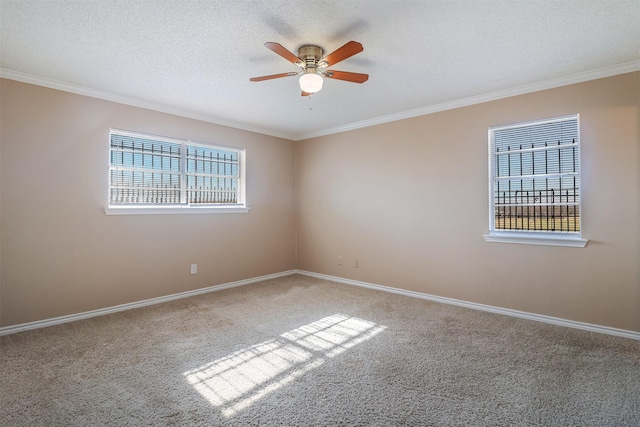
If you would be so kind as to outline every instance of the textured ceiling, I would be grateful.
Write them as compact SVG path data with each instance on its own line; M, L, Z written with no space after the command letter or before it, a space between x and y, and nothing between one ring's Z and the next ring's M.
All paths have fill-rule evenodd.
M520 1L478 1L291 0L249 1L131 0L61 1L1 0L0 66L4 77L47 85L282 137L299 139L414 115L455 105L602 75L640 69L640 0ZM362 43L365 51L330 68L370 74L369 82L358 84L326 79L322 91L309 98L301 96L296 76L254 83L248 78L299 69L263 46L266 41L278 42L295 53L301 44L319 44L327 54L351 39Z

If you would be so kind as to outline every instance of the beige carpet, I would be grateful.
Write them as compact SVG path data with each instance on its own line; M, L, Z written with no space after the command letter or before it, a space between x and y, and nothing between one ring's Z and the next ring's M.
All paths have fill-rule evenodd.
M0 337L0 426L174 425L385 426L640 426L640 342L450 306L296 275L116 314Z

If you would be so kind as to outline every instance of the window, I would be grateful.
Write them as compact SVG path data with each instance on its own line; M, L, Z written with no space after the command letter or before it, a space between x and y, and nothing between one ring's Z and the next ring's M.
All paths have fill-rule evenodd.
M244 192L244 150L210 146L186 141L134 133L111 129L110 136L109 202L108 214L130 213L171 213L193 211L198 213L220 211L246 211Z
M574 115L533 122L493 127L489 129L489 212L490 232L484 237L488 241L573 246L586 246L586 240L581 239L581 213L579 115Z

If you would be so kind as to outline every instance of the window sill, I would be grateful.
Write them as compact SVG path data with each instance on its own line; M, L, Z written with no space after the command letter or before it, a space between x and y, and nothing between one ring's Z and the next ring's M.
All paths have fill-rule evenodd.
M104 209L105 215L146 215L169 214L201 214L224 213L248 213L251 208L243 206L237 206L208 206L204 207L176 206L163 207L157 206L152 207L144 206L109 207Z
M501 233L499 234L487 234L483 235L485 241L495 243L504 243L521 244L540 245L553 246L576 247L584 248L589 240L567 235L559 235L524 233Z

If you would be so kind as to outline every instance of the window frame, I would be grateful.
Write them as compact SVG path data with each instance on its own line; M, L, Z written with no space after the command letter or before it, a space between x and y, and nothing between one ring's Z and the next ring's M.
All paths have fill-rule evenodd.
M488 132L488 183L489 217L489 232L483 236L485 241L495 243L506 243L578 247L585 247L588 241L582 237L582 201L583 191L581 183L582 170L580 162L581 153L580 118L578 113L570 115L530 121L489 127ZM495 200L496 164L497 153L495 147L495 135L496 131L519 128L530 128L534 126L568 121L575 120L577 128L577 140L575 146L577 150L577 172L578 208L580 216L580 226L578 231L523 230L495 229L496 205ZM549 147L549 149L543 147L535 149L547 152L555 148ZM534 170L532 175L526 177L532 179L537 175ZM506 175L516 177L522 175ZM533 209L535 219L535 205Z
M217 145L191 140L166 137L139 132L110 128L108 143L108 176L106 193L107 206L103 211L108 215L135 215L158 214L195 214L218 213L247 213L250 209L246 203L246 149ZM113 133L121 135L153 140L173 144L180 144L181 148L178 173L181 177L180 196L181 203L151 204L111 204L111 175L113 168L111 164L111 155L112 151L111 142ZM238 183L236 193L237 203L190 204L186 198L186 179L191 175L187 169L187 158L189 154L185 148L192 147L237 152L238 160Z

